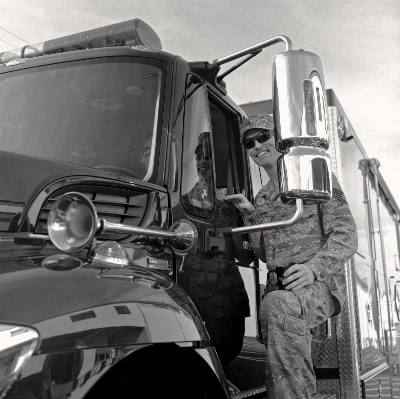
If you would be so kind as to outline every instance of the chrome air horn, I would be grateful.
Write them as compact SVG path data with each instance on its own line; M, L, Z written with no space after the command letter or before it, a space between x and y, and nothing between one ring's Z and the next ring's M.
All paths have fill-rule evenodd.
M80 193L76 192L70 192L59 198L53 205L49 213L48 222L48 233L53 244L62 251L69 253L77 252L84 248L92 241L95 236L100 236L106 232L126 233L133 235L140 235L168 239L173 250L178 253L185 253L191 249L197 241L198 236L196 228L191 222L184 220L178 221L171 226L170 231L165 231L148 228L137 227L106 221L108 220L98 218L94 205L87 197Z

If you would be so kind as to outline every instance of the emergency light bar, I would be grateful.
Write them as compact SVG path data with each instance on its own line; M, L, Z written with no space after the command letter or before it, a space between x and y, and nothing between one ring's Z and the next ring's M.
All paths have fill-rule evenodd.
M140 19L134 19L90 30L70 35L33 45L25 45L24 47L14 50L0 53L0 64L4 64L18 58L29 58L78 50L119 46L127 46L131 47L144 46L157 50L162 50L161 40L156 33L150 26Z

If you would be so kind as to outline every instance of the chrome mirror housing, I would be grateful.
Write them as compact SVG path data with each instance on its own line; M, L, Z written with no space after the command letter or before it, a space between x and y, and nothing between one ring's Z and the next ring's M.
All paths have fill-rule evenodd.
M329 135L326 112L326 95L321 62L317 55L303 50L291 50L279 54L274 60L273 69L273 92L276 146L277 150L284 154L278 162L278 169L280 176L280 188L282 201L291 203L300 198L306 203L316 203L328 201L332 196L331 161L327 151L329 147Z

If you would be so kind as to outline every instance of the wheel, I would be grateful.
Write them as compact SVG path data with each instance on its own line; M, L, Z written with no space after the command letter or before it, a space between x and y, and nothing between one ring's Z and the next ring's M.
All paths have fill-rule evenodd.
M124 399L140 398L153 399L160 398L189 399L209 399L226 398L220 384L213 373L201 358L190 348L173 347L167 344L160 344L136 352L119 362L90 390L84 399L97 399L101 397Z

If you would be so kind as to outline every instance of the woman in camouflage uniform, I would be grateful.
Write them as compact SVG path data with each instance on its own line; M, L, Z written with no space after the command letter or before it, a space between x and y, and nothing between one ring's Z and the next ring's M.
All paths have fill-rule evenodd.
M269 271L284 271L282 283L284 289L278 290L267 286L267 294L264 298L260 307L260 317L262 328L263 340L267 350L266 363L266 385L268 398L316 398L316 383L311 356L311 338L310 329L322 323L330 317L339 314L346 297L344 263L357 251L357 236L355 223L342 190L335 176L333 176L333 195L331 200L322 206L320 214L317 205L304 205L303 217L292 226L274 230L251 233L250 238L253 249L258 257L267 264ZM275 126L272 116L265 114L248 117L241 126L241 139L248 155L267 172L270 180L257 194L254 207L242 194L227 196L241 211L246 225L257 224L291 219L296 211L295 206L285 204L280 200L278 181L277 160L282 154L276 150L273 132Z

